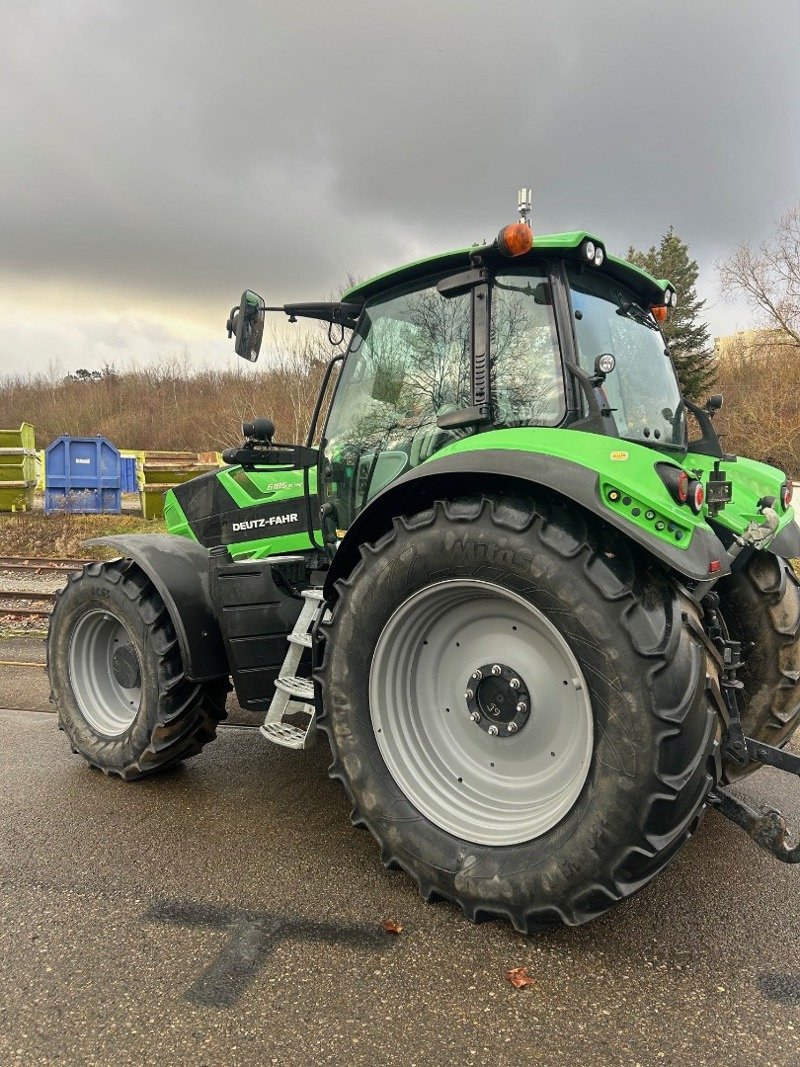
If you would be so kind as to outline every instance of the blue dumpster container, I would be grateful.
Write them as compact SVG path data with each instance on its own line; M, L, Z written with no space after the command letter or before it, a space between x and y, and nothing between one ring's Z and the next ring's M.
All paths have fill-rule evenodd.
M45 466L45 512L64 511L79 513L121 513L121 457L118 449L103 437L83 438L63 436L50 444L46 449Z
M137 477L136 460L136 456L121 456L121 490L123 493L132 494L138 493L139 489Z

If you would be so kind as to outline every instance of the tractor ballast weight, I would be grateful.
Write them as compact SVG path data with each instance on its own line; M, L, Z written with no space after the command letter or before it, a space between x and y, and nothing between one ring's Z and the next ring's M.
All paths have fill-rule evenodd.
M47 640L53 699L73 748L107 773L139 778L192 755L213 738L231 677L241 706L265 715L261 733L272 742L300 750L324 730L334 756L330 769L353 800L353 822L372 831L387 866L401 866L426 896L450 898L471 918L503 915L522 931L592 919L651 880L691 836L706 807L714 806L781 861L800 861L779 816L760 816L727 791L727 783L765 765L800 774L800 759L785 748L800 721L800 585L788 561L800 554L789 479L774 467L725 453L711 423L722 397L699 406L683 398L659 326L678 299L672 284L608 254L601 239L586 231L532 237L525 194L521 221L503 229L496 242L428 258L353 287L339 301L271 307L248 289L227 322L239 356L257 359L266 312L322 319L335 346L352 330L346 353L335 355L324 378L305 445L277 444L268 418L245 425L243 445L224 454L228 466L170 490L164 504L169 536L106 538L124 558L88 567L59 595ZM699 424L699 439L688 438L686 412Z

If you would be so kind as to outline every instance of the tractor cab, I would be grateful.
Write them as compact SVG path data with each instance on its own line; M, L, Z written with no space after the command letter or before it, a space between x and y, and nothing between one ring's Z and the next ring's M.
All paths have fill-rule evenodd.
M527 239L528 250L504 255L502 239L488 249L469 249L406 267L349 291L343 299L364 305L353 333L323 435L323 484L339 529L344 529L382 488L463 438L488 431L524 427L572 428L598 432L681 455L686 451L686 421L675 372L657 320L675 298L670 285L655 282L632 265L608 257L600 241L580 232Z
M521 221L504 228L494 243L449 252L407 265L349 289L338 303L286 305L268 309L257 295L247 290L238 309L233 309L227 326L240 356L257 359L266 310L284 311L292 321L301 315L329 320L329 331L352 331L324 426L317 425L322 396L306 444L320 443L317 483L328 545L335 544L371 500L384 488L466 437L516 428L574 429L630 441L680 458L687 450L686 407L660 326L678 299L673 286L607 253L602 240L584 230L534 237L529 218L529 199L520 197Z
M338 302L266 306L258 295L247 290L227 321L238 355L256 360L266 311L325 320L332 342L351 334L345 353L334 356L320 393L305 446L266 450L254 440L226 454L229 462L242 468L236 481L250 482L272 465L304 469L305 511L294 510L297 527L306 522L309 549L346 559L360 539L378 532L382 513L407 504L424 478L428 492L440 487L436 477L466 481L495 472L504 485L545 485L562 492L642 544L668 566L698 582L728 571L739 538L776 541L783 553L795 539L789 511L792 483L773 468L742 460L735 501L729 465L737 458L725 455L711 421L723 398L715 396L702 408L683 397L661 326L679 300L673 284L608 253L602 239L584 230L535 236L530 223L530 190L520 191L520 220L503 228L493 242L440 254L397 268L349 289ZM248 548L242 537L243 551L267 555L290 546L272 539ZM687 411L700 427L700 438L689 441ZM356 522L360 531L343 554L339 550ZM184 533L185 506L170 528ZM174 493L182 507L193 489ZM766 516L763 505L771 499L777 506ZM331 370L342 363L334 388ZM238 547L223 533L221 543ZM344 565L334 563L331 580Z

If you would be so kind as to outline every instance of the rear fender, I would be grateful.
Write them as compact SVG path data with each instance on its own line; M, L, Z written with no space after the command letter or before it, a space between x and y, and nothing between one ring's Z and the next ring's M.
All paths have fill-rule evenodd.
M513 494L545 488L580 506L619 530L656 559L684 577L697 582L709 583L709 565L713 559L721 564L715 578L730 572L729 557L723 544L705 524L695 526L690 543L684 548L674 545L627 520L605 506L600 495L600 475L598 471L570 460L539 453L487 448L452 454L428 461L397 480L381 492L361 511L341 541L327 576L324 590L326 599L333 599L336 580L347 577L358 561L360 545L373 542L391 527L393 517L423 509L438 499L479 492Z
M230 675L224 643L211 598L209 578L209 553L206 548L184 537L166 534L100 537L86 542L91 545L110 545L125 557L134 561L150 579L164 601L177 635L186 676L193 681L204 681Z

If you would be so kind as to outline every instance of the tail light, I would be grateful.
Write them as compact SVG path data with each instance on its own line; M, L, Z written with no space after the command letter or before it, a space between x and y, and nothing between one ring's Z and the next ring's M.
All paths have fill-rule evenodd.
M781 504L784 510L788 509L792 501L793 495L793 483L789 479L781 485L780 496Z
M696 515L701 512L705 499L705 492L702 483L698 480L692 480L689 484L689 502L692 510Z
M685 504L689 498L689 478L686 472L678 467L667 464L659 464L657 468L659 474L673 497L678 503Z

